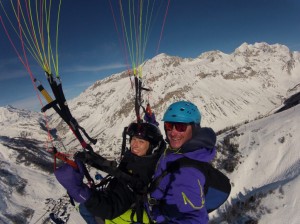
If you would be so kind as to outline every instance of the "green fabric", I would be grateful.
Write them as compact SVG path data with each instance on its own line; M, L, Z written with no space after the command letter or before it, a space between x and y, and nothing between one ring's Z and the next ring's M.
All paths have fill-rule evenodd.
M130 209L128 210L124 213L118 217L112 220L105 220L105 224L119 224L128 223L132 223L130 218L131 216L132 210ZM150 223L149 220L147 213L144 210L143 217L143 222L144 224L148 224ZM134 216L134 221L138 221L136 219L136 213Z

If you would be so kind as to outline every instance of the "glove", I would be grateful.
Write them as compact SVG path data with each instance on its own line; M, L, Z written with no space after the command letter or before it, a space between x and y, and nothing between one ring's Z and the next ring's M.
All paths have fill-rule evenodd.
M85 169L84 165L81 161L77 160L75 160L78 166L78 170L73 168L69 164L65 164L57 169L54 173L56 178L61 185L66 189L68 193L75 201L79 203L83 203L90 198L91 194L91 190L90 189L87 185L83 183L84 173L84 169Z

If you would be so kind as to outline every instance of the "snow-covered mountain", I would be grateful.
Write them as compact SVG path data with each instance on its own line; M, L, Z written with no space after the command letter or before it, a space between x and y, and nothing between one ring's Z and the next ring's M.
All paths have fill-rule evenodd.
M291 52L284 45L269 45L265 43L257 43L253 45L243 44L231 54L226 54L219 51L206 52L194 59L181 58L161 54L145 62L142 71L144 86L154 90L150 92L143 92L145 103L149 102L157 116L159 122L166 107L171 103L180 99L190 100L201 108L203 120L203 126L210 126L217 130L268 114L275 108L282 104L284 99L300 90L300 52ZM100 150L104 153L108 148L113 151L119 150L121 143L121 129L135 119L134 104L134 92L128 74L125 72L121 74L116 74L102 80L98 81L75 99L68 103L74 116L78 121L90 134L98 139L99 143L95 147L96 151ZM77 142L73 140L73 135L68 130L67 126L58 125L61 119L57 117L53 127L57 126L63 136L67 133L65 142L72 143L69 147L75 147Z
M218 136L218 141L219 149L218 157L224 158L217 164L231 172L227 172L232 184L231 203L225 205L216 213L218 218L215 219L215 223L220 223L225 217L228 223L256 223L267 224L272 223L281 224L285 223L296 224L300 221L298 212L300 208L300 198L297 192L300 185L300 160L299 145L300 129L299 125L300 119L300 104L285 111L233 128Z
M27 223L34 216L39 215L39 208L46 208L45 201L47 197L55 198L55 195L58 194L57 198L61 196L63 191L57 184L53 175L53 160L50 154L45 151L48 136L45 121L40 113L32 112L25 110L21 110L10 107L0 108L0 192L1 196L0 201L0 223L6 224L11 223ZM42 209L41 212L46 213Z
M245 221L257 218L260 223L298 223L299 197L297 193L299 186L299 174L300 168L298 146L299 132L300 106L296 106L282 112L273 115L283 104L284 99L300 91L300 53L291 51L283 45L269 45L265 43L258 43L251 45L244 43L231 54L225 54L219 51L206 52L194 59L185 59L161 54L145 62L143 69L143 78L144 86L154 89L149 93L143 92L145 103L149 101L159 122L167 106L174 101L181 99L189 100L198 105L202 113L202 126L209 126L220 133L218 140L219 151L216 164L229 174L233 187L230 202L235 206L225 205L211 216L218 224L231 210L232 223L245 223ZM65 204L58 206L59 198L66 193L53 178L51 157L45 150L45 144L49 138L46 126L56 130L69 151L81 150L71 132L56 114L49 112L48 124L42 114L6 107L0 109L0 172L1 195L6 195L0 199L0 223L27 223L47 223L46 215L56 206L66 214L69 224L84 223L74 209ZM69 102L69 106L74 116L82 127L92 136L99 140L93 148L102 155L113 158L119 154L121 143L121 132L126 125L135 120L134 105L134 94L128 74L124 72L98 81L76 98ZM241 217L233 217L234 212ZM245 203L248 210L243 210ZM227 132L221 131L226 128Z

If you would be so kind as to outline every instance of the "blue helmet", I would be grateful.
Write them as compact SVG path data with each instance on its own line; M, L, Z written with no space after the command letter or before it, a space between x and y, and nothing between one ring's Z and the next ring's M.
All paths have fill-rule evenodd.
M162 121L168 122L172 122L191 123L200 124L201 120L201 114L197 106L190 102L186 101L181 101L174 103L169 106L164 115Z

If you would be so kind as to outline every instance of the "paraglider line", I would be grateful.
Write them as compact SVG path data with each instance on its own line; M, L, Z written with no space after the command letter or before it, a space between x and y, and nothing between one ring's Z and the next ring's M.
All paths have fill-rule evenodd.
M167 16L170 3L170 0L168 0L168 3L166 11L164 18L164 19L161 31L159 40L156 52L157 55L159 50L159 49L163 33L166 20L166 18Z

